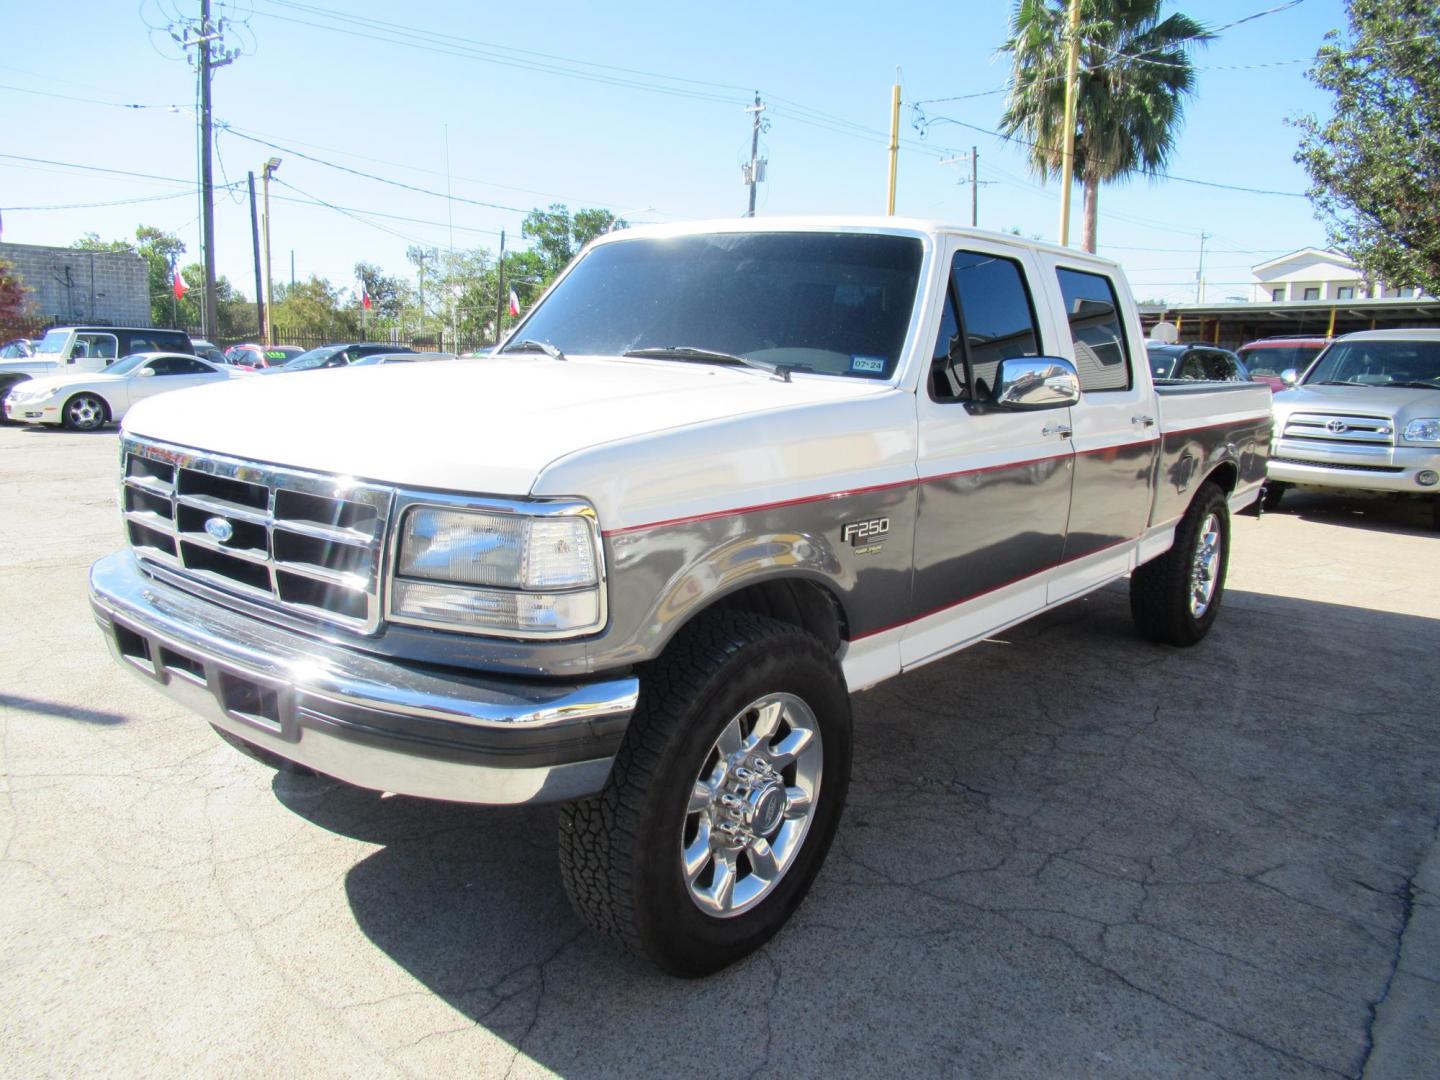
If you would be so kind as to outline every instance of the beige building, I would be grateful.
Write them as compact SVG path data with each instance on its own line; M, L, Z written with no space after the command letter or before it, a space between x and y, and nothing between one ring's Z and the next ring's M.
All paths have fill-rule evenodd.
M1369 281L1353 261L1339 251L1305 248L1251 267L1253 280L1251 300L1255 302L1338 301L1397 298L1415 298L1421 295L1417 289L1391 287L1382 282Z

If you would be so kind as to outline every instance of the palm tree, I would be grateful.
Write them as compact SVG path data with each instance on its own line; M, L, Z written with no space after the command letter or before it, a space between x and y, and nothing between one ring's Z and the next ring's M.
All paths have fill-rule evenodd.
M1194 92L1194 70L1183 46L1191 42L1207 42L1215 36L1183 13L1160 19L1161 0L1081 0L1074 174L1084 187L1083 247L1093 253L1096 248L1096 221L1099 185L1140 173L1152 176L1162 171L1173 149L1183 116L1185 98ZM1012 56L1012 81L1000 127L1008 138L1028 145L1031 168L1042 178L1061 175L1068 24L1066 0L1017 0L1011 23L1011 35L1000 49Z

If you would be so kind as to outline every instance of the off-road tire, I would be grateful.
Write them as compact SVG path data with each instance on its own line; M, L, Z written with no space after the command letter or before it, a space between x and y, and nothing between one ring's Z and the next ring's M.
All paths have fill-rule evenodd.
M559 826L559 863L564 887L576 911L590 926L672 974L694 978L714 972L757 950L779 930L802 901L821 866L837 828L847 793L852 752L850 703L844 677L834 656L815 637L792 625L767 617L735 612L704 615L680 632L663 655L640 672L641 696L605 788L595 796L562 805ZM722 730L753 701L775 691L796 695L814 712L822 734L823 768L813 819L793 862L757 906L722 918L702 911L688 893L680 863L680 838L687 801L702 763Z
M1165 554L1137 568L1131 576L1130 597L1132 616L1141 635L1153 641L1178 646L1191 646L1204 639L1217 617L1223 596L1230 546L1229 512L1225 492L1215 483L1208 481L1200 487L1177 528L1173 545ZM1191 610L1192 571L1203 525L1213 513L1217 517L1221 541L1215 587L1211 600L1202 615L1196 617Z

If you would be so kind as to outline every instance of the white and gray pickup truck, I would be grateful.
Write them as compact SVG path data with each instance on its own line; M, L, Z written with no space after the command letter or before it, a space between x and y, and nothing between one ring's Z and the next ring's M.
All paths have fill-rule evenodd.
M246 381L147 400L124 419L121 493L129 547L92 567L92 607L117 660L208 719L228 742L276 766L303 767L371 789L486 805L559 801L561 877L576 908L589 923L676 974L703 975L755 950L781 927L814 881L841 818L851 766L850 695L1129 575L1133 614L1145 637L1179 646L1198 642L1214 623L1224 593L1230 514L1258 498L1271 434L1270 389L1260 384L1153 386L1133 300L1115 264L1067 249L901 218L734 221L635 229L601 238L581 254L491 358Z

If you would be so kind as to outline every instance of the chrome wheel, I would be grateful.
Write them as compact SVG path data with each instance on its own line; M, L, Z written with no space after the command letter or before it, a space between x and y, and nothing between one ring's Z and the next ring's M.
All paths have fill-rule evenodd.
M1205 520L1200 530L1192 562L1190 600L1189 605L1192 618L1199 619L1204 615L1214 601L1223 543L1219 516L1211 512Z
M101 426L105 415L103 406L94 396L82 395L71 400L66 406L65 417L70 426L83 430L88 430Z
M823 762L822 740L816 715L802 699L789 693L773 693L756 700L728 722L711 748L693 784L680 841L681 868L690 897L703 912L716 917L735 916L761 903L794 862L815 815Z

